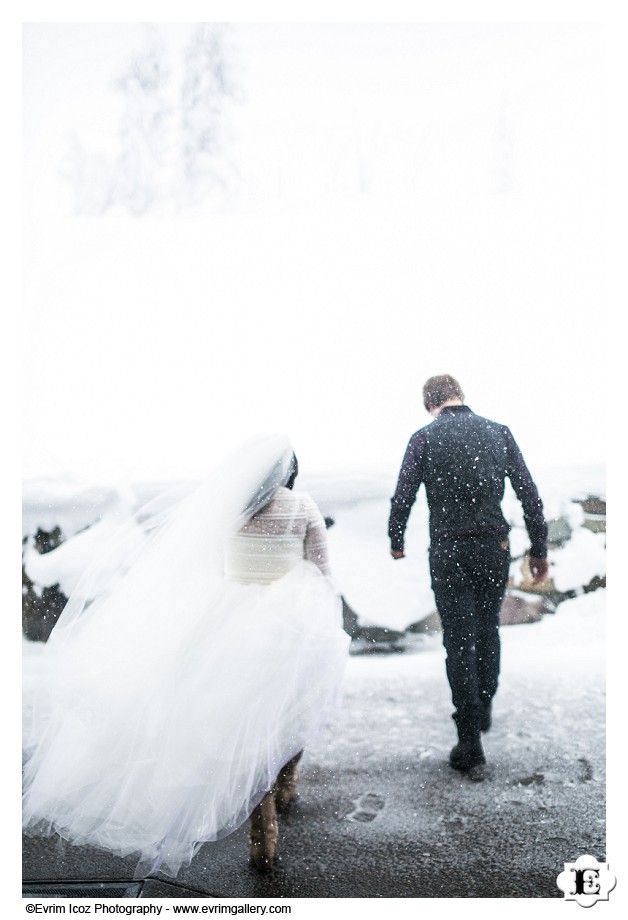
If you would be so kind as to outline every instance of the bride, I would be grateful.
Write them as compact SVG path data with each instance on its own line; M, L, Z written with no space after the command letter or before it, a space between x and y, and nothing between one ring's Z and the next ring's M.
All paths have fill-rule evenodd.
M228 836L251 816L249 842L252 861L262 871L272 867L276 842L275 800L284 805L294 796L295 766L301 752L337 704L350 639L342 629L341 603L330 578L324 520L309 494L293 490L298 464L287 439L275 435L249 442L185 498L170 494L151 502L126 523L81 579L46 644L42 658L42 676L25 736L23 828L30 834L58 834L72 843L104 848L121 856L138 854L137 878L158 870L173 876L191 860L202 843Z

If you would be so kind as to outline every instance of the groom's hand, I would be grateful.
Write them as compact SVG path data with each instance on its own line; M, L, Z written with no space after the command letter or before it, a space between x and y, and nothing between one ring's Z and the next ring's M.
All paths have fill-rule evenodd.
M547 577L549 573L549 561L545 558L537 558L529 557L529 567L532 578L532 584L538 584L544 581Z
M403 550L399 550L391 549L390 551L391 555L394 559L398 559L405 558L405 554Z

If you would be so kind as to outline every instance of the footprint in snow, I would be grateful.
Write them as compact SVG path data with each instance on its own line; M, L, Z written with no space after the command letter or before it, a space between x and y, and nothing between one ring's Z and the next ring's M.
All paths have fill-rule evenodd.
M374 793L365 793L355 800L356 808L346 816L347 820L356 821L362 823L373 821L384 807L385 802L384 798Z

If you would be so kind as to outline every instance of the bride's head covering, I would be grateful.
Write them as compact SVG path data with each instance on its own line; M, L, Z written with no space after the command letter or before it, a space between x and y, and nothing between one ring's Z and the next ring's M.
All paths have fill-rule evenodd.
M298 473L298 464L296 456L288 447L277 457L276 461L263 479L261 479L251 498L247 503L244 512L245 520L249 519L260 512L272 499L277 489L281 487L292 489Z

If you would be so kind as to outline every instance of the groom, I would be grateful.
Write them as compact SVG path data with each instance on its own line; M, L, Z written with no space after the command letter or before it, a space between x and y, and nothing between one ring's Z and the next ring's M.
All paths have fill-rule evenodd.
M450 766L461 771L470 771L486 763L480 734L491 727L491 701L497 689L500 660L499 616L509 574L510 559L507 523L500 508L507 476L522 506L530 543L529 566L534 584L547 577L547 526L538 492L512 434L506 426L474 414L465 404L461 386L452 376L444 375L430 378L423 387L424 407L434 420L410 438L391 503L388 531L393 559L404 558L404 535L409 515L421 483L425 484L430 517L430 572L434 594L443 629L447 674L452 696L459 743L450 752Z

